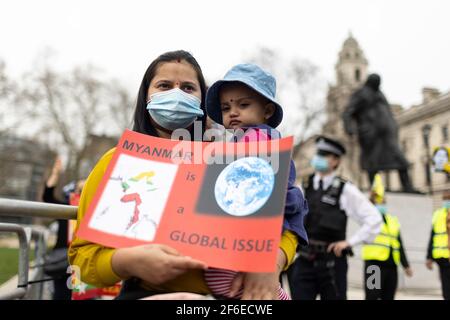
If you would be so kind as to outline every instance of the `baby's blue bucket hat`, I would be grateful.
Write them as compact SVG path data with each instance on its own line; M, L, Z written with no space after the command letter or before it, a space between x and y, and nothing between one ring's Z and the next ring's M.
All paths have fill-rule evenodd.
M217 81L208 89L206 97L206 110L209 117L214 121L222 125L222 115L219 96L220 87L225 83L234 82L241 82L257 92L272 102L275 106L275 111L273 115L267 123L270 127L275 128L281 123L283 116L283 111L281 106L275 101L276 87L276 80L272 75L254 64L238 64L228 71L222 80Z

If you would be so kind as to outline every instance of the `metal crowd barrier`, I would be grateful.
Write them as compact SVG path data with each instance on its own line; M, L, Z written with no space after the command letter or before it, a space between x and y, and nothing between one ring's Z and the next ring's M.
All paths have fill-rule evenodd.
M16 233L18 235L19 243L18 285L14 290L0 296L0 300L15 299L41 299L43 292L43 283L30 285L29 283L43 278L43 267L47 244L47 234L46 230L35 226L27 226L10 223L0 223L0 232ZM37 202L0 198L0 216L45 218L70 220L68 219L76 219L77 207L73 206L52 204ZM30 246L33 241L35 242L35 265L37 266L32 278L29 280L29 258Z
M52 218L50 219L63 219L67 220L72 219L76 219L77 211L77 206L50 204L46 203L29 201L0 198L0 216L25 217Z

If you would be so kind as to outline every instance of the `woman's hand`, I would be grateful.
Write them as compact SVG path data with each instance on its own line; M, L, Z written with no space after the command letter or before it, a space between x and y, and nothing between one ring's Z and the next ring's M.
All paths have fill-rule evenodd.
M229 297L235 297L243 285L244 288L241 300L278 300L279 277L287 262L286 254L279 248L277 258L277 270L272 273L239 273L233 281L229 295Z
M236 296L242 286L244 287L243 292L241 300L278 300L279 275L277 271L273 273L239 273L233 281L231 289L229 296L232 297Z
M158 285L173 279L191 269L207 269L207 264L189 257L180 255L178 251L168 246L159 244L150 244L134 247L117 249L113 255L112 260L112 267L115 273L124 280L131 277L136 277L150 284Z

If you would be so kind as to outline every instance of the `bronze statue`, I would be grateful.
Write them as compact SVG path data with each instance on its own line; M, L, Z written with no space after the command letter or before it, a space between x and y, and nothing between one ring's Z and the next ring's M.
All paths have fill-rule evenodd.
M361 151L360 162L362 169L368 172L370 184L372 185L375 174L380 171L394 170L398 170L404 192L418 192L413 189L408 173L408 168L409 164L399 147L398 140L398 127L391 111L390 106L383 93L379 89L381 80L380 76L376 74L370 74L364 85L353 93L347 106L343 114L344 127L347 134L352 135L357 133Z

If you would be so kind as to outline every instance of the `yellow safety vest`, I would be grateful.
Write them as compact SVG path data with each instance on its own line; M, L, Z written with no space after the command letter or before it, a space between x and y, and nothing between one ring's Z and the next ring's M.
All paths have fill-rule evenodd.
M367 260L386 261L389 257L391 248L392 250L393 258L396 265L398 265L400 261L400 243L398 238L400 231L400 225L397 218L388 214L385 214L386 222L382 224L381 231L372 243L363 245L362 250L362 259Z
M432 222L434 234L432 242L432 258L434 259L445 258L449 258L448 238L446 221L447 219L448 210L445 208L440 208L434 212Z

